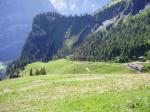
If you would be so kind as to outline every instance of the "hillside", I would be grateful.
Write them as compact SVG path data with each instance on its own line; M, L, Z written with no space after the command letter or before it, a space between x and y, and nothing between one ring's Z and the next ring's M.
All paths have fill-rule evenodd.
M40 14L35 17L33 22L32 29L24 46L21 54L20 58L9 66L7 71L9 75L14 75L14 72L18 73L20 69L23 70L25 65L34 62L38 61L42 61L46 62L53 59L67 58L75 60L86 61L106 61L125 62L137 60L139 56L143 56L149 51L150 47L149 41L150 33L150 26L149 21L150 13L149 0L145 0L141 1L137 0L118 0L120 1L115 1L107 5L103 8L90 15L74 16L67 16L61 15L57 13L48 13Z
M25 76L29 76L31 68L33 72L33 75L36 75L35 72L38 68L39 71L41 68L45 68L48 75L49 74L116 74L114 73L121 74L127 74L136 73L136 72L128 68L123 64L112 63L98 62L83 62L75 61L71 61L64 59L59 59L61 60L51 61L47 63L39 62L37 62L33 63L26 66L24 70L19 74L24 77Z
M92 35L80 46L76 49L72 57L71 58L79 60L103 60L107 61L110 60L114 60L120 62L124 62L136 60L138 57L143 56L150 50L150 42L149 44L150 36L150 22L149 24L150 18L150 8L146 8L145 10L141 11L141 13L140 13L135 16L128 15L125 19L122 20L122 23L117 23L113 24L112 28L108 29L109 30L106 29L100 30L96 32ZM86 57L89 56L91 57Z
M125 112L129 111L134 112L150 112L149 104L150 105L150 74L103 74L99 75L93 74L51 74L44 76L37 76L27 77L9 80L1 81L0 84L0 112L11 112L9 111L17 112L23 112L27 111L34 112L74 112L78 111L91 112Z
M109 28L117 26L119 30L120 28L123 24L124 19L128 18L128 15L131 15L133 17L146 7L146 6L149 2L147 0L142 2L138 0L122 0L124 1L114 2L112 4L108 5L101 10L96 12L94 15L72 16L68 17L57 14L50 13L38 15L34 20L32 30L25 44L20 57L23 60L28 60L33 62L38 60L45 61L51 60L53 58L62 58L73 54L78 46L82 46L85 42L87 38L93 37L89 44L90 45L91 43L97 45L97 43L102 43L101 38L103 38L101 35L106 35L108 34L102 34L100 35L100 42L95 43L94 41L97 37L98 39L97 32L101 32L106 29L108 33L113 31ZM93 56L93 52L92 54L91 51L87 50L85 51L81 51L83 54L79 56ZM98 58L101 55L97 53L95 54ZM92 49L92 51L98 52L102 52L102 48L100 51L96 51ZM86 55L89 51L91 54ZM130 24L135 24L136 26L135 22ZM86 58L82 60L87 60ZM147 24L146 22L143 24ZM95 38L92 36L96 36ZM119 27L117 24L118 23ZM131 31L132 33L132 28ZM81 58L76 58L79 59Z
M49 0L9 0L0 0L0 17L1 15L0 22L0 61L8 61L16 59L19 56L23 46L30 31L31 30L32 22L33 19L37 14L46 12L51 11L55 11L55 10L49 1Z

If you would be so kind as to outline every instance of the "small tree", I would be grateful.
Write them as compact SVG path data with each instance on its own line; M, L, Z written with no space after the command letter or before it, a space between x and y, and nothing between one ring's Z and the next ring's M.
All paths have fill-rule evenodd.
M31 67L29 75L32 76L33 76L33 71Z
M40 75L41 74L39 70L37 69L36 68L35 75Z
M46 69L43 67L42 67L40 72L41 72L42 75L46 75Z
M11 78L16 78L20 77L20 73L18 68L14 73L14 76Z
M46 70L47 69L43 68L43 75L46 75Z

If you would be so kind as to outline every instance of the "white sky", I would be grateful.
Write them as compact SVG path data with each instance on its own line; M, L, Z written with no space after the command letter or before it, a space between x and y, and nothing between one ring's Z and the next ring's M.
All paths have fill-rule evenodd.
M77 14L90 13L95 11L105 5L111 1L112 0L50 0L53 5L57 11L63 14L68 14L66 15L71 14Z

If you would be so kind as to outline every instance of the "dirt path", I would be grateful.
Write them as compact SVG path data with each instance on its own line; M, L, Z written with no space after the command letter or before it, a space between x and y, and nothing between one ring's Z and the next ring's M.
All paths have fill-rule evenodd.
M92 71L88 68L85 69L89 72L90 72Z

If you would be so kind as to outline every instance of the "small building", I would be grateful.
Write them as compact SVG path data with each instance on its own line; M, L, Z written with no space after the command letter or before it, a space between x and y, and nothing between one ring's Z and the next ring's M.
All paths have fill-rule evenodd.
M141 65L136 63L128 63L127 66L131 68L140 72L144 72L144 66Z
M139 58L138 56L138 61L143 62L145 62L145 57L144 56L140 56Z

